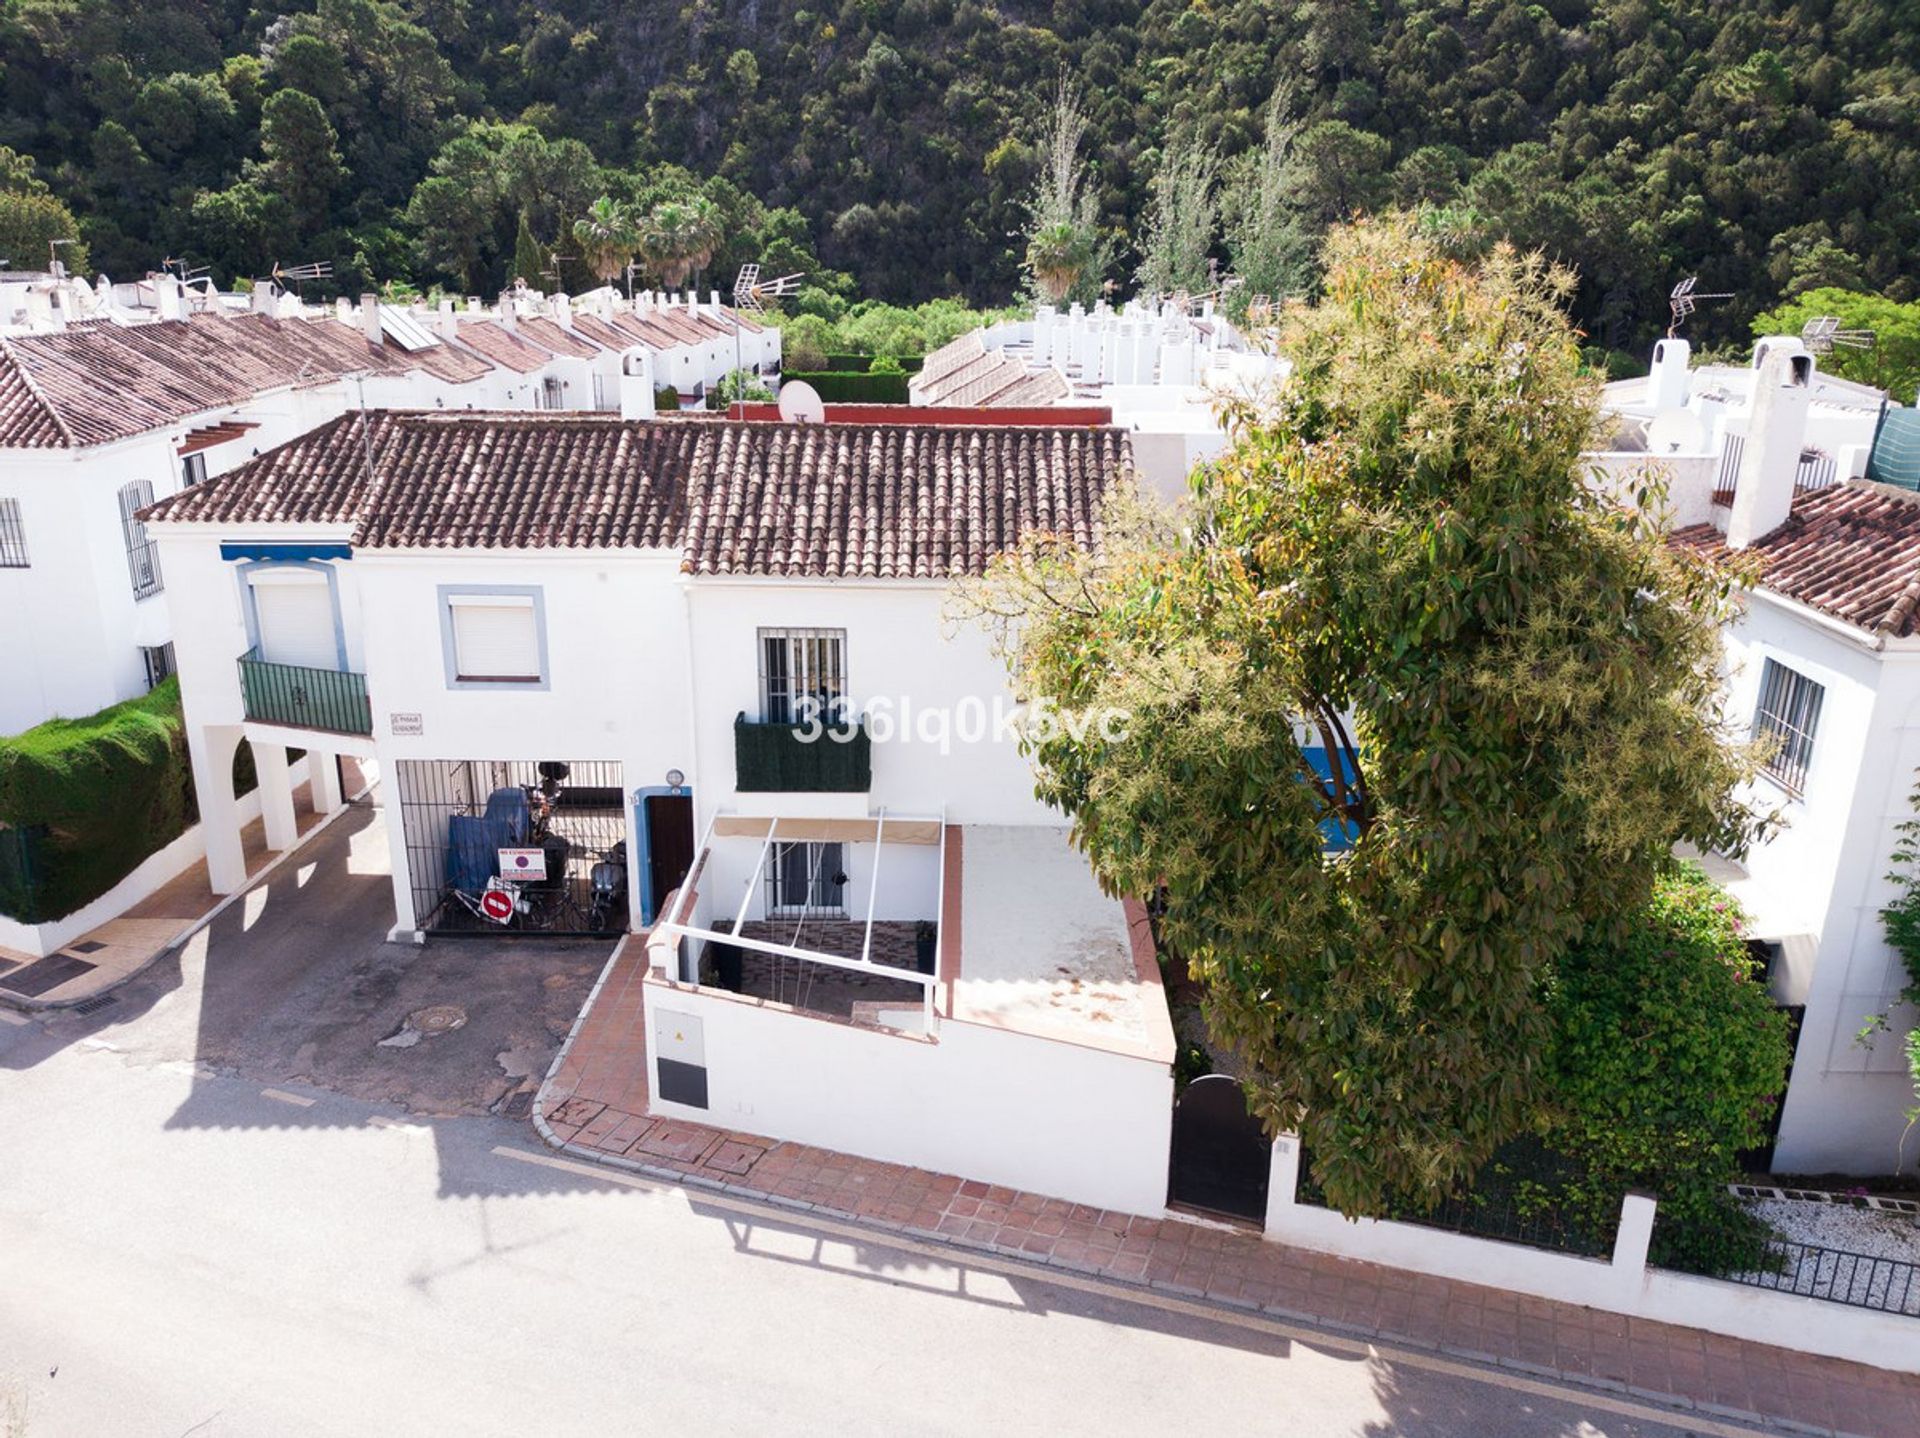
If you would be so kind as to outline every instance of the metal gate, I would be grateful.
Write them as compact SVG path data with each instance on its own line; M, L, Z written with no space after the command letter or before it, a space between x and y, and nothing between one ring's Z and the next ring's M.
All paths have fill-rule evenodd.
M1231 1077L1214 1073L1191 1082L1174 1104L1168 1203L1256 1221L1265 1219L1272 1147L1259 1121L1249 1114L1242 1087Z
M608 761L472 761L401 760L395 764L394 795L402 815L416 927L432 935L616 935L629 929L627 821L620 763Z

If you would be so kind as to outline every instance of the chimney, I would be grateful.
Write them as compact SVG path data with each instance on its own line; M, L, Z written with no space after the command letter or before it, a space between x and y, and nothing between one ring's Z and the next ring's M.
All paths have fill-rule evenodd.
M51 289L37 284L28 287L25 293L26 318L30 330L37 332L50 331L60 327L56 320Z
M175 275L163 273L153 276L158 317L163 320L184 320L186 316L186 298L183 284Z
M253 313L273 317L277 311L277 292L272 280L261 279L255 281L251 294L250 307Z
M626 350L622 357L619 381L620 412L623 420L651 420L656 417L655 390L651 352L642 345Z
M510 289L500 293L497 309L500 324L510 333L517 331L517 307L513 293Z
M457 338L458 323L454 301L450 298L442 298L438 305L435 318L435 329L442 340L453 340Z
M690 287L685 296L688 313L697 317L699 310L697 292Z
M1686 340L1667 337L1656 342L1648 380L1648 403L1656 411L1684 407L1688 401L1690 385L1690 345Z
M383 332L377 295L363 292L359 300L361 326L367 342L376 346L383 343Z
M1727 546L1740 550L1769 535L1787 520L1791 507L1800 455L1804 446L1815 362L1797 339L1764 338L1756 348L1753 388L1746 439L1727 527Z
M338 296L335 302L335 311L337 320L344 324L352 324L354 319L352 302L346 296Z
M573 329L573 315L570 297L563 291L550 296L549 307L552 319L563 328L569 330Z

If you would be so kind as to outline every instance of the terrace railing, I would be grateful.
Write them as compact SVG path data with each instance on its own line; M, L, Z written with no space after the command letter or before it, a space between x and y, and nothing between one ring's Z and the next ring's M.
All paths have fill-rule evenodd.
M865 792L871 789L871 737L863 720L848 738L844 729L815 726L811 729L793 724L752 722L742 711L735 723L736 787L739 792Z
M246 719L253 721L342 734L372 735L372 718L364 674L267 662L256 647L240 657L238 663Z
M1920 1317L1920 1264L1910 1261L1826 1248L1775 1237L1767 1242L1768 1266L1748 1272L1719 1275L1727 1281L1884 1312Z

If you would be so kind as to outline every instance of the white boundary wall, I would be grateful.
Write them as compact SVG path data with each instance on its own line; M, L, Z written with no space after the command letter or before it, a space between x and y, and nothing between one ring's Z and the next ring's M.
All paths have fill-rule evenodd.
M1611 1262L1388 1221L1347 1218L1332 1210L1296 1202L1300 1145L1285 1135L1274 1143L1265 1236L1300 1248L1831 1357L1905 1373L1920 1373L1920 1319L1647 1267L1646 1258L1655 1212L1655 1201L1641 1194L1626 1197Z
M1158 1216L1166 1207L1173 1077L1164 1063L944 1018L934 1039L883 1031L648 977L646 997L653 1112L1017 1188L1119 1212ZM707 1073L708 1109L661 1101L657 1063L662 1054L685 1056L692 1035Z
M205 857L205 831L202 823L197 822L143 861L105 893L67 916L33 925L0 915L0 947L43 958L104 924L119 917ZM236 802L242 826L261 817L261 794L258 786ZM291 767L291 782L295 788L307 781L307 761L304 757Z

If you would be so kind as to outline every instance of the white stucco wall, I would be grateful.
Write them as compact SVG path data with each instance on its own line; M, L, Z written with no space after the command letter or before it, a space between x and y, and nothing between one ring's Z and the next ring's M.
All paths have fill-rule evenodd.
M1897 1037L1914 1015L1893 1008L1895 1032L1863 1045L1857 1035L1875 1014L1888 1012L1905 976L1885 939L1878 912L1894 895L1886 880L1898 824L1913 816L1908 797L1920 759L1920 646L1874 648L1864 634L1825 621L1799 606L1759 593L1727 637L1731 715L1744 724L1752 715L1764 660L1769 656L1823 685L1825 691L1809 770L1799 798L1761 778L1748 797L1781 813L1787 827L1747 857L1748 878L1730 885L1762 938L1813 936L1810 944L1789 945L1789 969L1775 989L1779 1000L1807 1007L1774 1161L1777 1172L1887 1173L1893 1171L1914 1093ZM1919 1157L1909 1141L1904 1163L1910 1171Z
M942 613L951 589L945 582L812 582L702 579L690 583L692 682L699 718L697 745L701 768L695 795L702 821L718 809L765 814L775 797L733 791L733 724L739 712L755 718L759 710L759 627L808 627L845 629L847 682L857 711L889 701L895 737L873 744L873 788L869 796L798 796L780 812L862 814L883 807L897 814L945 815L953 823L1045 823L1058 818L1034 797L1031 769L1010 738L994 739L992 720L996 700L1011 704L1005 671L983 629L948 623ZM953 736L942 754L935 720L921 721L925 713L958 715L963 707L983 716L984 739L970 743ZM903 699L913 705L912 734L902 733Z
M986 1181L1120 1212L1157 1215L1166 1205L1173 1080L1166 1064L944 1019L934 1041L864 1028L738 998L648 980L649 1051L658 1062L662 1024L687 1032L685 1019L698 1020L708 1077L709 1107L703 1110L653 1099L653 1112Z

